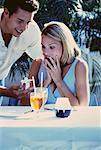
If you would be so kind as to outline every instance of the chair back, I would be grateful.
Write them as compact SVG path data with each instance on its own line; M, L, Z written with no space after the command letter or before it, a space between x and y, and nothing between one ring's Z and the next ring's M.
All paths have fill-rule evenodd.
M91 93L90 99L89 106L98 106L98 103L96 95L93 93L92 95Z

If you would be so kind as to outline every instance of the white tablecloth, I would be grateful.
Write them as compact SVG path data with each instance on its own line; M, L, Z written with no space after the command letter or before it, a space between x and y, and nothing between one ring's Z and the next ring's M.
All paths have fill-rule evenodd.
M75 107L68 118L57 118L55 115L55 111L45 111L41 112L35 117L34 113L23 113L32 109L29 107L22 107L20 106L16 107L9 106L11 107L5 107L1 106L0 109L0 150L100 150L101 148L100 141L101 143L101 107Z

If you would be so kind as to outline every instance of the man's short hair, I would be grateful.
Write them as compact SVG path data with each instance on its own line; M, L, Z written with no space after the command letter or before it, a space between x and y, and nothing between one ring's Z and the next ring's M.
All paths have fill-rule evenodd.
M5 0L4 4L4 8L7 8L10 14L10 16L15 12L19 9L17 8L20 8L26 11L31 12L35 12L36 13L37 12L39 8L39 4L37 0Z

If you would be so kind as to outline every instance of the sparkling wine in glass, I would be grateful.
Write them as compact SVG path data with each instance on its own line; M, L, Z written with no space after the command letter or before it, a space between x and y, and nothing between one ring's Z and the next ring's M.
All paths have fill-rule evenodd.
M35 91L36 92L31 92L30 95L30 104L33 110L37 112L40 112L38 111L42 110L43 107L47 100L48 95L48 91L47 88L41 87L37 87Z

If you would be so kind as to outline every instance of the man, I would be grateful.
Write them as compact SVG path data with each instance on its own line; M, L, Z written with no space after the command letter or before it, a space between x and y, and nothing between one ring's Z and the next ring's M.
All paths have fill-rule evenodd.
M30 57L34 59L40 55L41 57L41 34L40 30L38 26L33 20L34 14L38 11L39 5L37 1L35 0L5 0L4 4L4 8L2 11L0 15L0 86L0 96L5 96L3 95L10 96L16 98L17 98L18 94L16 90L16 87L7 88L3 88L2 85L2 79L6 77L7 76L10 69L14 62L20 58L25 51ZM2 101L0 101L0 102L2 106Z

